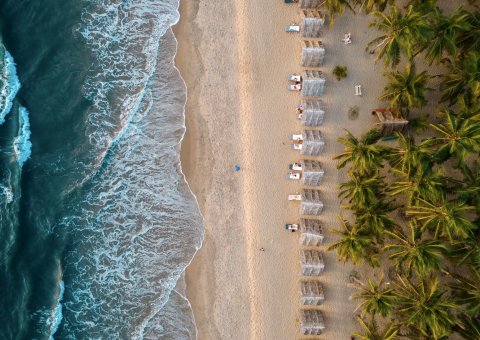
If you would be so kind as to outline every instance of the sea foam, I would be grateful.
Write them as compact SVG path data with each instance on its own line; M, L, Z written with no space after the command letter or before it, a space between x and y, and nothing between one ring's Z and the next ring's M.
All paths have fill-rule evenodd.
M21 86L19 80L17 76L15 64L13 58L9 52L2 47L3 51L3 56L2 65L0 65L0 69L4 72L0 75L0 125L4 123L7 115L10 111L13 105L13 101Z
M18 164L22 167L26 161L30 158L32 144L30 140L31 131L30 130L29 113L26 108L20 106L19 111L19 127L18 134L14 141L14 149L17 159Z

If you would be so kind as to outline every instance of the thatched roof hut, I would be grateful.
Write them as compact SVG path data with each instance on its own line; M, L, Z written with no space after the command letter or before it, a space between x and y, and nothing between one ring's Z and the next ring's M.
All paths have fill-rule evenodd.
M303 160L302 163L302 181L303 185L308 186L319 186L324 175L324 171L319 161L309 160Z
M320 310L306 310L302 309L300 317L300 328L301 332L305 335L320 335L325 329L323 314Z
M315 280L311 280L309 281L303 281L300 283L301 287L301 303L304 305L316 306L322 304L325 299L324 295L323 288L320 282Z
M320 4L320 0L299 0L299 4L300 8L317 8Z
M322 224L319 220L309 219L300 219L300 244L306 246L319 246L323 243L324 237Z
M376 109L372 111L372 115L376 115L379 121L380 128L382 135L387 136L391 135L395 132L401 132L405 128L409 121L403 118L395 117L389 110L383 109Z
M325 54L325 49L322 43L318 41L303 41L302 51L301 58L301 66L306 67L319 67L323 65L324 58Z
M321 31L324 24L324 20L318 12L314 10L303 10L302 13L301 36L305 38L319 38L321 35Z
M303 139L301 153L303 155L316 156L320 155L324 148L325 143L323 136L321 132L317 130L304 130L302 133L302 137Z
M300 250L301 262L301 275L308 276L317 276L321 274L324 270L324 265L323 256L320 251L312 250Z
M322 96L324 91L325 79L321 71L313 70L306 70L303 77L303 82L301 92L301 96L306 97L318 97Z
M302 101L303 113L302 111L301 124L304 126L320 126L323 120L325 113L322 103L320 99L305 99Z
M303 215L309 215L316 216L320 215L323 209L323 203L320 199L320 191L311 189L302 189L301 194L301 198L300 213Z

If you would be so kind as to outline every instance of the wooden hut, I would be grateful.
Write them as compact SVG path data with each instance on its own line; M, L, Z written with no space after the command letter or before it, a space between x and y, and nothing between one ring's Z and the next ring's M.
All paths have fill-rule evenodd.
M304 246L319 246L323 243L324 237L322 224L319 220L311 219L300 219L300 244Z
M302 17L301 30L301 36L305 38L318 38L321 36L321 32L324 25L324 20L321 16L319 12L315 10L302 10L301 13Z
M324 264L322 252L314 250L300 250L301 262L301 275L306 276L319 276L324 270Z
M321 71L313 70L306 70L304 74L301 92L301 96L306 97L318 97L322 96L324 91L325 79Z
M321 335L325 328L324 320L322 312L319 310L308 310L302 309L300 317L300 329L303 335Z
M324 148L324 140L323 136L321 132L317 130L304 130L302 133L303 142L302 143L301 154L303 155L316 156L320 155Z
M305 215L317 216L320 215L323 209L323 203L320 199L320 191L311 189L302 189L301 196L300 214Z
M378 125L380 126L380 130L382 135L387 136L391 135L395 132L401 132L405 128L409 121L403 118L394 116L389 110L383 109L376 109L372 111L372 115L376 115L379 121Z
M301 62L301 66L306 67L319 67L323 65L324 58L325 54L325 49L322 43L318 41L303 41L302 46Z
M325 299L324 295L323 288L320 282L316 280L311 280L307 281L303 281L300 283L301 287L301 303L304 305L313 306L317 306L323 303Z
M323 105L320 99L303 99L302 102L303 111L301 114L301 124L304 126L320 126L323 121L325 113L324 110Z
M313 9L318 7L320 4L320 0L299 0L299 7L302 8L309 8Z
M319 186L321 182L324 175L324 171L320 162L312 160L303 160L302 163L302 178L301 180L304 186Z

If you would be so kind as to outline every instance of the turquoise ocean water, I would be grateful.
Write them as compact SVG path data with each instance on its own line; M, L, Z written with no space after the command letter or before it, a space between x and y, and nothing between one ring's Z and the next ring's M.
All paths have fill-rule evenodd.
M0 0L0 293L0 339L195 339L195 328L189 304L176 284L202 241L203 227L196 202L180 170L178 145L184 133L183 109L186 95L184 83L173 64L176 42L170 28L178 19L178 0Z

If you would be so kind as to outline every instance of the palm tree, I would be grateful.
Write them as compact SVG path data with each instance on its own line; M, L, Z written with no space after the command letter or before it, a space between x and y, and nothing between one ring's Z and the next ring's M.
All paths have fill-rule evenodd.
M343 152L333 158L333 159L338 160L337 169L345 167L347 163L352 162L352 167L354 171L361 175L373 174L377 173L382 166L384 155L388 149L387 147L376 144L382 136L378 129L372 129L358 139L346 129L346 137L342 137L337 139L345 147Z
M454 239L454 236L464 239L472 235L472 231L478 227L468 218L468 213L473 212L473 207L469 206L462 202L458 201L440 201L436 204L433 204L425 200L420 198L419 201L422 205L410 207L406 212L407 215L414 216L416 220L423 223L422 229L423 231L428 230L434 231L436 239L438 236L447 237L451 243Z
M478 216L480 213L480 167L477 161L473 162L471 168L465 164L463 164L460 166L463 176L460 187L455 188L455 192L458 196L458 198L464 200L468 204L475 207Z
M431 33L431 28L427 20L427 16L414 10L412 6L408 6L404 14L394 6L391 6L389 15L377 11L372 14L378 18L369 25L375 27L385 33L372 41L367 45L367 49L376 44L375 49L381 47L376 60L384 59L385 64L395 66L400 62L400 56L402 51L410 61L413 54L414 45L423 43L429 40Z
M364 9L366 13L369 13L373 11L373 10L377 11L382 12L386 9L387 5L392 5L394 4L394 0L354 0L354 4L360 6L360 10Z
M393 197L402 194L407 194L407 203L411 205L415 204L419 198L422 198L434 202L443 199L446 194L446 184L448 179L441 174L441 170L430 167L419 166L413 173L406 173L402 171L394 169L391 170L398 179L392 183L387 190Z
M393 167L409 176L419 168L427 168L431 167L431 162L430 147L426 147L424 143L416 144L413 138L400 133L396 133L397 139L399 146L391 149L387 156L390 164Z
M356 216L356 224L367 230L369 234L375 237L377 243L382 243L385 235L384 231L392 228L395 226L395 222L389 217L388 213L394 210L396 208L390 203L385 201L384 199L380 198L375 202L362 206L356 207L354 212Z
M475 120L467 119L461 116L455 115L453 111L447 109L445 117L445 122L442 124L433 124L429 125L438 133L438 136L428 139L425 143L428 145L439 147L435 154L436 162L445 162L450 156L454 155L460 165L464 164L469 152L480 151L480 122Z
M480 236L476 234L472 236L460 241L454 241L452 245L451 257L456 260L458 265L466 263L471 267L473 271L480 272Z
M456 321L453 312L457 307L452 298L447 295L445 290L440 286L440 282L437 277L415 281L411 281L406 278L399 277L395 282L395 291L398 315L402 324L414 328L424 336L430 339L439 339L448 336L451 332L451 330Z
M476 269L470 274L474 277L472 279L460 276L461 275L454 275L455 283L451 284L451 287L454 291L454 296L458 305L463 305L462 310L469 315L474 316L480 316L480 273Z
M462 32L470 31L472 29L472 25L468 20L470 16L470 13L460 8L451 14L444 17L437 6L432 13L434 14L433 27L434 35L432 39L428 40L424 46L426 50L425 59L430 62L430 66L434 62L439 63L442 58L447 54L455 59L458 55L457 40L457 36Z
M447 247L441 241L433 239L422 239L422 233L413 223L409 223L409 234L406 236L400 228L394 231L385 231L386 234L392 238L392 243L385 246L383 250L390 253L389 258L394 262L396 267L399 272L404 272L410 277L413 271L423 277L433 271L441 269L442 259L443 259L442 252L447 252Z
M465 339L469 340L474 339L480 339L480 316L472 317L462 312L458 317L457 325L456 323L454 330L459 334Z
M389 323L384 329L380 330L374 317L372 316L370 320L368 321L360 317L357 318L358 323L362 326L364 332L360 333L353 333L353 336L357 337L363 340L393 340L397 339L397 334L399 330L398 326L393 323Z
M339 261L345 262L350 261L354 264L358 263L363 260L369 261L369 257L373 246L373 239L356 225L352 225L340 216L337 217L343 230L332 230L333 233L341 237L341 239L328 247L328 251L336 250Z
M410 108L415 107L422 107L426 105L425 92L430 89L426 87L426 83L429 78L426 71L424 71L417 75L415 64L412 62L408 62L405 67L405 72L394 71L385 73L385 75L390 82L385 86L384 91L380 98L383 101L390 101L390 108L397 108L408 113Z
M382 180L383 178L375 175L371 177L364 176L360 176L356 173L351 173L349 181L340 184L340 191L339 196L343 199L349 199L348 203L352 205L352 207L359 207L368 205L374 202L376 198L381 194L381 190L385 185Z
M464 31L459 33L457 37L457 47L461 50L461 54L467 53L471 51L476 51L480 50L480 10L476 10L468 13L468 17L466 21L470 24L470 29Z
M459 96L464 95L471 97L473 102L479 101L480 93L480 54L473 50L459 60L453 61L445 58L442 61L448 70L448 73L442 75L443 82L443 86L441 102L448 101L451 106L456 103Z
M347 8L353 12L354 14L355 12L349 0L323 0L323 1L320 5L320 6L324 6L326 8L330 18L330 24L333 25L334 23L335 18L337 15L341 16Z
M376 285L371 279L368 279L368 285L358 280L356 288L360 290L360 293L353 295L353 299L360 299L363 301L357 306L356 310L361 309L363 317L367 313L373 317L378 314L385 318L393 312L395 301L395 296L391 287L386 286L383 279Z

